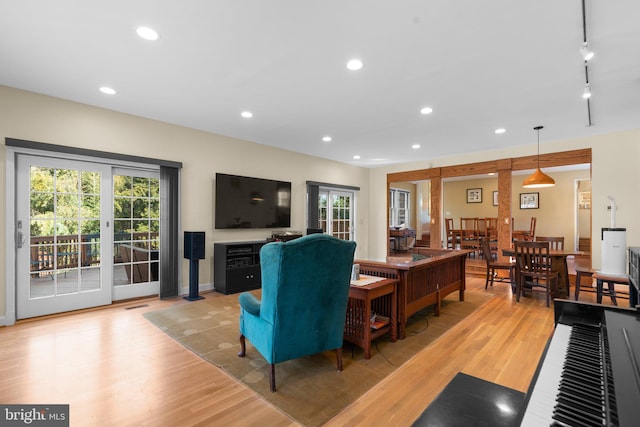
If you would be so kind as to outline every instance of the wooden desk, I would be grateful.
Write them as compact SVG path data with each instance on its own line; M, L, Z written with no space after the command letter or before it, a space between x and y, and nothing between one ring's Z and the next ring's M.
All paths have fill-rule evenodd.
M364 349L364 358L369 360L371 353L371 341L389 332L391 333L391 341L395 342L397 338L397 300L396 285L398 281L394 279L382 279L369 284L359 285L353 280L350 288L344 334L344 340L354 343ZM370 326L370 319L373 312L390 318L390 323L374 331ZM376 278L373 276L361 275L361 281L365 281Z
M395 238L394 249L395 252L398 252L399 248L404 246L406 247L408 242L408 238L411 237L415 238L416 234L415 230L410 228L400 229L390 228L390 237ZM401 244L402 241L405 244Z
M573 255L575 256L580 255L584 255L585 252L566 249L561 250L551 249L549 251L549 255L551 259L551 270L558 273L558 287L557 294L551 296L554 297L568 298L570 286L567 262L566 257ZM504 256L508 256L515 257L515 248L503 248L502 252Z
M398 335L400 339L405 339L405 327L408 318L420 310L430 305L435 305L435 313L439 316L441 300L447 295L458 290L460 301L464 301L465 280L465 259L471 251L424 248L419 252L429 258L412 262L406 258L388 257L383 261L365 260L359 260L353 261L360 265L361 274L398 279L397 296Z

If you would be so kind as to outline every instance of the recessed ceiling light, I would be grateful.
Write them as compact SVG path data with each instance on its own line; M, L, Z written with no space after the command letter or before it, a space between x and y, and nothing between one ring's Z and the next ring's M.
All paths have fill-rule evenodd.
M413 144L412 147L412 149L419 149L421 147L420 144Z
M116 91L112 88L104 86L99 88L100 91L105 94L112 95L116 94Z
M494 130L494 133L497 134L502 134L506 132L506 129L504 128L498 128Z
M358 160L362 157L359 155L354 155L353 158L354 160Z
M243 111L241 114L242 117L245 118L252 118L253 116L253 114L251 112L247 111Z
M150 28L146 27L141 27L137 28L136 33L142 38L146 40L153 41L157 40L159 38L159 34L154 30Z
M426 115L431 114L433 111L434 110L430 107L423 107L420 111L421 114Z
M363 68L363 63L361 60L357 59L352 59L347 62L347 68L350 70L355 71L359 70Z
M325 142L330 142L332 141L332 137L328 136L325 136L321 139Z

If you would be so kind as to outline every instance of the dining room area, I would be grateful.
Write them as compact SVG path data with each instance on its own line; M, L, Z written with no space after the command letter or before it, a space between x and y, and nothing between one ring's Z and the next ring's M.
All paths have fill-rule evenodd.
M487 271L486 256L480 244L484 238L490 242L490 259L494 262L515 262L514 241L547 241L556 258L554 267L559 273L560 291L564 297L575 283L576 267L584 271L591 270L591 184L590 153L570 153L559 159L545 159L544 173L553 180L553 186L526 188L523 184L536 170L524 167L527 163L522 159L509 159L508 170L503 169L506 162L501 161L464 165L433 171L429 170L388 176L390 196L399 188L404 192L403 229L408 231L401 231L390 222L390 235L404 233L416 236L414 246L410 250L397 252L390 244L389 255L410 257L412 252L419 252L421 245L434 248L461 249L469 251L466 262L468 273L482 275ZM429 235L428 244L421 243L421 236ZM390 219L394 214L393 202L390 206ZM501 276L508 275L508 271L496 273ZM430 174L436 176L423 179Z

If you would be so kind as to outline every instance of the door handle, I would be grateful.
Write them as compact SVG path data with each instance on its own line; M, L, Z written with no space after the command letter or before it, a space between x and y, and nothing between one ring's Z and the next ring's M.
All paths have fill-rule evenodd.
M22 248L25 242L25 238L22 232L21 231L17 231L16 236L16 248L20 249L21 248Z

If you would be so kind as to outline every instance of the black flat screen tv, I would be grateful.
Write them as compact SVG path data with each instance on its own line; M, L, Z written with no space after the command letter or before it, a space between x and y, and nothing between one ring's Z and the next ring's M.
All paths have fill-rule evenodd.
M215 229L267 228L282 228L291 226L290 214L291 206L291 182L216 173L215 188Z

